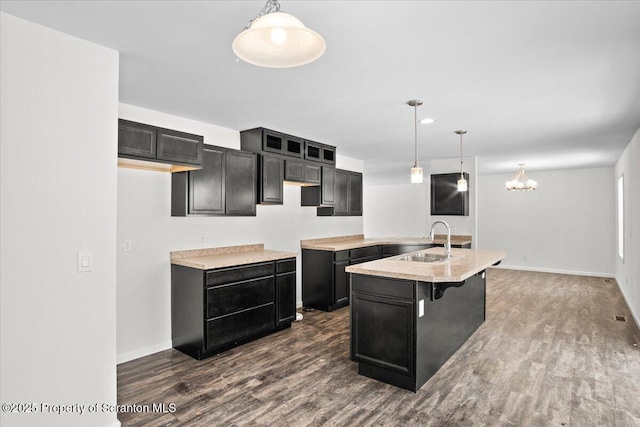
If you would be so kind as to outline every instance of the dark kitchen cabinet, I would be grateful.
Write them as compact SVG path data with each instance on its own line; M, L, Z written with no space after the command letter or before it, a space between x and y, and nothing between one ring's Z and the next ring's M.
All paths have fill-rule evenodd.
M277 326L282 326L290 323L295 320L296 316L296 259L290 259L276 262L276 299L278 303L276 322Z
M321 181L321 172L320 165L312 164L303 160L293 159L289 159L285 159L285 180L288 181L309 184L315 184L319 185Z
M277 157L266 155L261 155L260 165L259 196L259 202L262 204L283 204L283 184L285 173L285 161L282 159Z
M304 307L311 307L325 311L331 311L349 304L349 287L348 274L344 269L349 265L380 259L380 245L341 251L327 251L306 249L302 249L303 275L302 290Z
M122 158L175 165L193 169L201 168L203 161L203 137L191 134L121 119L118 120L118 156Z
M317 216L361 216L363 211L362 206L362 195L363 191L362 180L362 174L357 172L336 169L335 174L335 204L331 207L318 207Z
M467 340L485 320L486 294L486 272L482 271L461 282L432 283L356 274L351 274L351 358L358 363L358 374L362 375L415 392L421 388L427 381Z
M296 264L295 258L210 270L203 270L172 264L171 275L172 346L186 354L200 360L290 326L295 317L295 298Z
M188 216L192 215L209 216L227 215L238 216L255 216L257 164L256 154L220 147L205 145L203 166L201 170L182 172L172 174L172 216Z
M321 181L319 186L309 186L301 188L301 206L332 206L335 204L336 196L336 169L329 166L321 166Z
M322 158L322 146L323 144L311 141L305 140L304 143L304 158L308 160L316 161L320 162Z
M457 181L460 177L460 173L452 173L448 174L435 174L431 175L431 215L469 216L469 191L460 192L457 188ZM469 183L469 175L464 172L464 177Z

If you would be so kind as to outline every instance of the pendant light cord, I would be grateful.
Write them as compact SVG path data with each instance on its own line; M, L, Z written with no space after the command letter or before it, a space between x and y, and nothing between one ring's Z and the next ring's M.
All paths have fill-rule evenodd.
M460 133L460 165L461 179L463 179L463 164L462 145L462 133Z
M415 158L414 167L418 167L418 151L417 130L417 101L414 107L414 129L415 149Z

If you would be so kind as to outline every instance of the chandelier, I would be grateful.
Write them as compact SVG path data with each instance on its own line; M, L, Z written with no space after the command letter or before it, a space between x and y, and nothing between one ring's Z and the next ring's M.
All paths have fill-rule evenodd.
M528 178L523 168L524 164L520 163L519 166L520 168L515 178L512 180L506 182L506 189L509 191L529 191L536 190L537 186L537 182L534 180Z

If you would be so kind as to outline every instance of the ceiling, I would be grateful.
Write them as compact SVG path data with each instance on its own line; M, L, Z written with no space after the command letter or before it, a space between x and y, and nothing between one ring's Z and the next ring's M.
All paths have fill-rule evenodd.
M467 129L464 139L464 156L477 156L479 173L515 173L518 163L525 163L527 171L612 166L640 126L640 1L304 1L280 0L282 11L292 14L324 37L328 46L325 55L312 64L290 69L265 69L236 60L230 42L266 2L260 1L164 1L1 1L2 11L120 51L120 98L122 102L238 130L262 126L336 146L339 154L364 160L368 184L408 182L414 154L413 109L406 104L411 99L423 99L424 105L418 108L418 118L433 117L436 123L418 127L420 163L459 156L457 129Z

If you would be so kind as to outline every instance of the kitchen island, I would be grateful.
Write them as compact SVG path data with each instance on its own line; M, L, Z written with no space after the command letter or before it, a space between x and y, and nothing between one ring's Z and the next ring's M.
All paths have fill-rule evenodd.
M358 363L359 374L415 392L456 352L485 320L486 288L485 269L498 263L506 256L506 252L452 248L450 259L425 262L428 257L444 256L444 248L433 248L411 253L349 266L345 270L350 273L351 327L351 358Z

